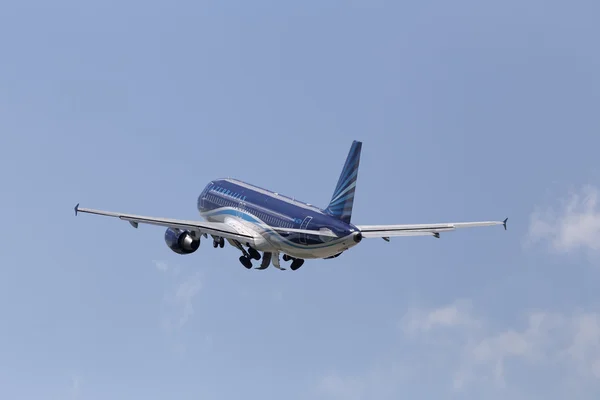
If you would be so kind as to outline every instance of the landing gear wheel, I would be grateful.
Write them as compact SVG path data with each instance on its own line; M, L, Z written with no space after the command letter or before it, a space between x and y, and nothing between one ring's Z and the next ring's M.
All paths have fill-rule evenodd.
M291 263L290 268L293 271L297 270L299 268L303 265L304 261L303 259L293 259L295 260Z
M240 256L239 260L245 268L250 269L252 268L252 263L250 259L245 256Z
M217 240L213 240L213 247L216 248L218 247L219 243L218 244Z
M261 256L259 252L253 248L250 247L248 250L249 256L256 260L260 260L261 258Z
M288 261L292 258L289 255L285 254L282 257L283 261L287 262Z
M219 238L219 243L218 243L220 248L223 248L225 244L225 242L224 238L220 237L222 238Z

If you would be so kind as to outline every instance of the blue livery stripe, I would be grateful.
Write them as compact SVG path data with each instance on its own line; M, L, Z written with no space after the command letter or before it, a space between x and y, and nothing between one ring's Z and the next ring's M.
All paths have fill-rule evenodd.
M258 218L251 214L230 208L224 208L215 209L205 213L205 216L226 215L231 215L242 219L257 225L264 230L264 233L270 236L274 236L286 245L292 247L300 249L311 249L326 248L338 245L341 241L345 240L344 236L322 244L317 244L309 245L296 243L282 236L268 225Z
M350 223L354 199L355 189L360 161L360 156L362 148L362 143L358 141L354 141L350 149L335 189L328 206L324 211L328 214L346 223Z

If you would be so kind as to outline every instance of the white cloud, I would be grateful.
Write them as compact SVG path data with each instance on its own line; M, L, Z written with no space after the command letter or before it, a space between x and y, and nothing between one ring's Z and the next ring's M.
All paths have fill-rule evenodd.
M494 330L491 323L482 317L475 318L470 308L460 307L456 303L431 310L409 311L409 321L405 319L404 325L429 328L437 325L438 333L428 329L422 329L416 340L426 343L431 335L435 333L447 334L453 340L445 343L449 350L459 349L451 367L455 371L452 384L455 389L461 389L474 382L492 382L498 387L504 387L506 383L506 363L510 361L517 362L529 368L564 368L573 372L577 379L597 379L596 384L600 385L600 376L597 372L600 367L600 313L590 312L570 315L542 312L532 312L528 314L524 328L513 328ZM451 330L461 332L459 336L449 335ZM437 346L435 351L441 350Z
M506 386L505 375L505 364L510 360L517 360L531 366L537 363L542 364L552 358L552 352L558 352L562 348L560 331L566 327L563 317L541 312L537 312L528 314L526 326L522 329L511 328L495 332L488 328L478 334L468 331L469 342L462 347L462 358L459 369L454 379L453 385L455 389L460 389L470 381L482 380L491 381L500 387Z
M190 273L187 268L160 261L153 261L155 266L163 275L167 283L163 297L161 307L161 327L168 336L174 351L180 355L184 354L187 346L183 332L185 326L190 322L196 311L195 304L203 286L203 277L200 271L195 269ZM199 344L204 350L209 350L212 346L212 336L205 334L205 340L198 342L197 338L193 341L196 346Z
M179 282L170 290L164 295L164 307L168 309L165 313L163 321L163 327L169 332L177 331L183 328L194 313L194 299L200 291L202 287L200 272L191 275Z
M404 366L399 363L393 363L389 365L379 365L371 368L365 375L357 376L342 376L336 372L331 372L325 375L318 383L316 393L310 396L311 399L320 398L339 400L358 400L398 398L398 393L401 389L403 384L409 377L411 373L411 368Z
M571 322L571 333L573 339L566 352L568 358L573 362L575 366L581 374L600 380L600 314L596 313L582 313L575 316Z
M466 327L475 328L479 326L479 322L471 315L471 302L467 300L458 300L453 303L443 307L425 312L419 309L412 309L401 319L400 324L404 332L410 335L425 333L437 328L464 326Z
M195 313L195 302L203 287L203 281L201 272L196 269L190 274L186 268L162 261L153 260L153 264L163 275L166 281L166 287L163 297L161 307L161 325L163 330L171 336L173 346L178 353L183 353L186 346L181 335L183 329L190 321ZM207 334L203 346L206 349L210 348L212 343L212 337Z
M565 253L581 249L596 251L600 250L600 189L587 184L579 193L572 193L567 201L563 201L557 212L554 208L536 209L530 217L529 238L534 242L547 240L554 251Z
M401 397L411 385L419 392L433 380L434 386L441 394L469 398L529 398L536 393L550 392L559 399L565 393L573 393L577 389L585 399L591 393L600 390L600 313L592 311L566 314L541 311L526 312L519 321L512 326L501 328L483 315L475 312L471 302L460 300L450 304L428 309L413 308L404 315L400 324L401 336L397 343L393 343L384 357L388 362L365 370L363 374L345 375L338 372L325 374L318 384L318 394L327 399L389 399Z
M153 262L155 266L158 270L162 272L166 272L169 268L168 264L166 262L158 260L153 260Z
M360 378L358 379L350 377L342 377L338 374L333 372L322 378L323 379L319 382L317 390L322 394L330 398L348 400L361 399L365 385Z
M200 290L202 286L199 274L197 273L185 281L179 284L175 293L175 299L182 309L182 313L179 319L179 326L183 326L194 313L193 303L193 299Z
M71 383L69 393L70 391L70 397L73 399L77 399L80 397L81 385L81 379L78 375L73 375L71 378Z

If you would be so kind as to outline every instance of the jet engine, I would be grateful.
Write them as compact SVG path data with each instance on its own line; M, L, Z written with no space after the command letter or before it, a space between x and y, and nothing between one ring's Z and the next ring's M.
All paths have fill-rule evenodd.
M199 248L200 244L200 237L196 235L196 232L178 229L179 228L168 228L165 233L165 241L167 245L170 249L176 253L181 254L190 254L194 252Z

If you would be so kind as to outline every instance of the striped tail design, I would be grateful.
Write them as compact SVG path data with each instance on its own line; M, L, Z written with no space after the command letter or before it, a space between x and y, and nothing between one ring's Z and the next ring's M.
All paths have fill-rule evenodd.
M362 147L362 142L354 141L351 147L333 195L329 204L325 212L338 219L346 223L350 223L353 205L356 184L360 160L360 156Z

